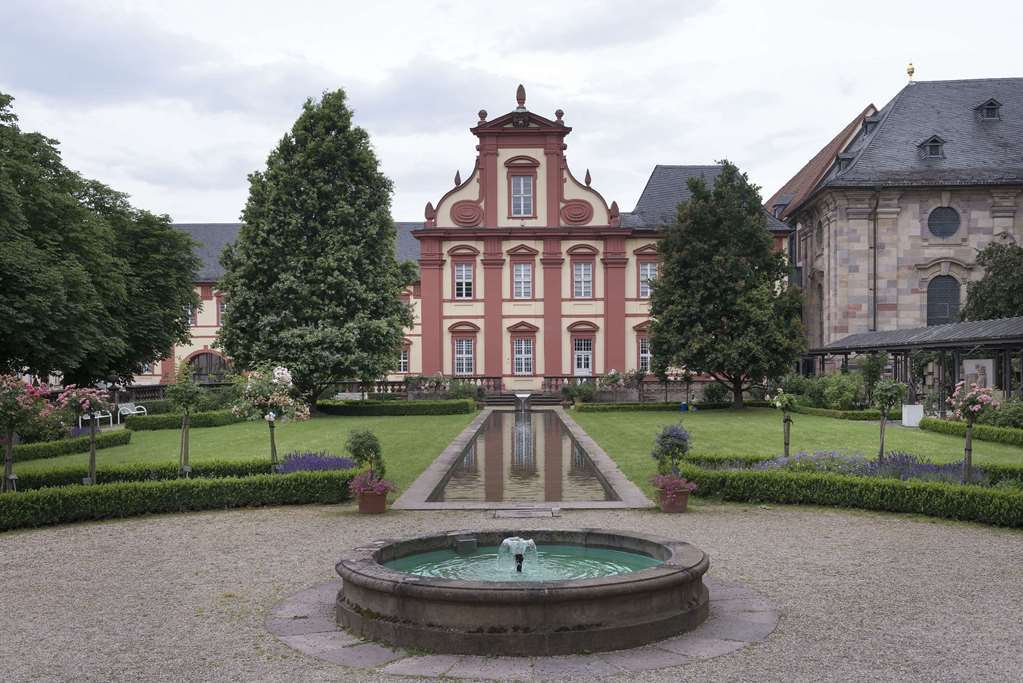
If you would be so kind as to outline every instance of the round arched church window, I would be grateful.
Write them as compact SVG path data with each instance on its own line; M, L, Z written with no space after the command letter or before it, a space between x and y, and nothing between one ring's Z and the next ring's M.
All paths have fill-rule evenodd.
M932 210L928 218L928 226L931 233L935 236L941 238L946 238L950 237L956 233L960 226L960 217L957 211L951 207L939 207Z

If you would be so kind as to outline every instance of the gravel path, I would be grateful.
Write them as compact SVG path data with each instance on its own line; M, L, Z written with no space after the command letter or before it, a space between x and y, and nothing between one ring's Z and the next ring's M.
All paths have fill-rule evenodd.
M692 514L671 516L639 511L568 511L558 520L494 520L485 512L392 512L382 517L358 516L351 506L279 508L179 515L0 534L0 677L4 680L410 680L342 668L303 656L272 638L262 627L267 610L286 595L333 578L333 562L341 549L370 539L470 527L600 527L639 531L691 540L711 555L711 574L756 589L782 609L780 626L770 637L735 654L645 674L623 674L620 680L666 681L691 680L1017 680L1023 664L1023 536L1021 532L898 516L791 507L700 504Z

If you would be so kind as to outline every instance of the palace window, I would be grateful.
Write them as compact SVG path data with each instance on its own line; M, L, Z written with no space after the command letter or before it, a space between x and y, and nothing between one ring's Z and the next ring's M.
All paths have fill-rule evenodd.
M956 233L960 226L960 217L958 212L952 207L937 207L931 211L928 217L928 228L932 235L941 238L946 238L950 237Z
M573 294L574 298L593 298L593 262L578 262L573 264Z
M474 372L474 340L471 338L456 338L454 341L454 375L472 375Z
M512 342L513 346L513 374L518 375L532 375L534 366L533 360L534 356L533 350L534 346L534 342L533 338L515 337Z
M186 313L190 326L198 326L198 313L200 309L201 305L200 303L200 307L189 305L188 304L185 308Z
M534 196L533 187L533 176L529 175L511 175L511 215L514 217L532 217L534 214L533 203Z
M652 281L656 279L658 272L658 263L653 261L647 261L639 263L639 298L650 298L652 291Z
M146 362L141 364L140 370L140 374L148 375L153 373L153 363L149 362Z
M948 275L941 275L933 278L929 283L927 290L927 326L958 322L959 314L961 287L959 282L955 277Z
M516 299L528 299L532 298L532 264L528 263L513 263L513 297Z
M459 299L473 299L473 264L468 262L459 262L454 264L454 275L455 279L454 286L454 298Z
M645 372L650 372L651 366L651 350L648 336L643 336L638 337L638 370Z
M410 370L410 349L406 346L401 350L399 358L398 371L400 373L408 373Z

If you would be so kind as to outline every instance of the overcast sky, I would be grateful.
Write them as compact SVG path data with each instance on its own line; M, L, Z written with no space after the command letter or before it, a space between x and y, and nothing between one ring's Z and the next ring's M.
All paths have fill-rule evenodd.
M144 2L1 0L0 5L0 90L13 95L21 126L59 139L67 165L131 195L134 204L180 221L236 221L247 196L246 174L263 166L267 154L298 115L303 100L329 89L346 88L358 123L369 131L385 172L396 183L392 212L397 220L422 220L424 204L449 190L456 168L466 177L473 165L475 138L468 132L482 107L493 117L513 109L516 84L526 85L528 109L550 118L559 107L574 130L567 139L569 164L579 178L590 168L594 187L630 211L654 164L706 164L725 157L739 164L768 197L870 101L882 107L906 82L905 65L912 58L919 80L1023 76L1023 2L908 2L862 3L702 0L651 1L377 2Z

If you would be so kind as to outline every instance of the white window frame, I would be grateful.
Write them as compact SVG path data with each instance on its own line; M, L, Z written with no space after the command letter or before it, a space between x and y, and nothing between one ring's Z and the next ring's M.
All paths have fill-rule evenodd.
M581 261L573 263L573 298L581 299L586 298L593 298L593 262L589 261Z
M651 371L652 356L649 339L648 335L641 335L638 339L638 361L637 368L642 371L648 373Z
M513 174L511 177L511 215L514 217L532 217L534 214L534 196L533 185L534 177L531 175L519 175Z
M410 350L407 346L400 350L398 372L401 373L408 373L410 370Z
M455 299L473 299L473 291L474 267L471 262L456 262L454 265L454 290L453 294Z
M534 339L531 337L515 337L512 342L513 348L513 375L534 375Z
M525 262L517 262L512 264L513 272L513 298L518 299L531 299L533 295L532 274L533 267L531 263Z
M650 298L652 291L652 287L651 282L658 277L659 264L655 261L644 261L639 263L639 298ZM644 277L644 269L649 269L653 272Z
M456 337L454 340L454 375L461 376L470 376L474 374L475 366L474 360L475 340L471 337Z
M573 376L589 377L594 375L594 339L587 337L578 337L572 339L572 364ZM578 361L581 354L588 359L588 367L580 369Z

